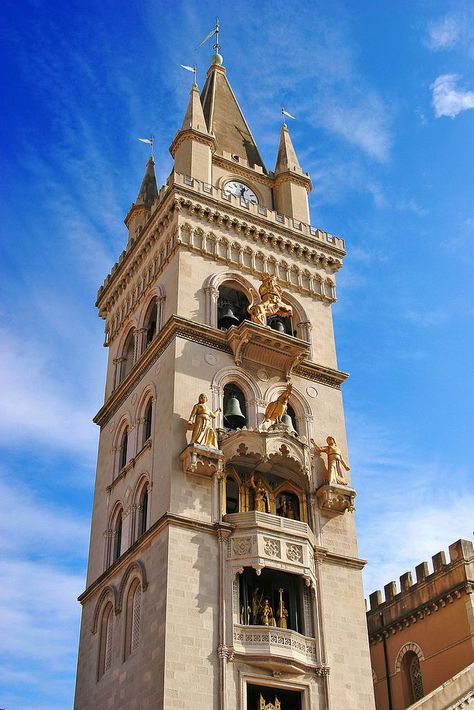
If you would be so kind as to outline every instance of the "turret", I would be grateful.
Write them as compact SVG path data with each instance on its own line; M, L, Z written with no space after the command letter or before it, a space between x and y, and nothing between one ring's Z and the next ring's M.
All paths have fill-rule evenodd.
M275 199L277 212L305 223L310 223L307 193L313 188L308 174L302 172L286 123L282 123L277 159L275 169Z
M177 133L170 147L170 152L175 161L175 172L190 176L205 183L211 184L212 166L212 155L215 150L215 139L208 130L204 116L198 88L195 82L191 90L189 100L182 127Z
M158 194L155 172L153 155L149 157L146 167L144 175L138 195L135 202L131 206L129 211L124 221L129 231L129 243L133 241L138 235L150 216L151 208Z

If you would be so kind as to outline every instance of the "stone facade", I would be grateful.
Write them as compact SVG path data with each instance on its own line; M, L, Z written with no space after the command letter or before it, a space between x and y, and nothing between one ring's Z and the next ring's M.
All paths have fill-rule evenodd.
M260 694L267 704L278 698L283 710L371 710L374 706L361 580L363 561L358 558L354 518L355 492L350 485L328 484L326 463L310 440L322 445L331 434L347 461L341 385L347 376L337 366L330 304L335 301L335 275L345 256L344 241L310 225L307 197L312 182L300 167L286 126L282 127L275 173L267 172L220 63L211 65L201 98L193 85L184 121L170 148L176 164L164 187L157 189L152 160L148 164L140 192L126 219L129 232L127 247L98 292L97 305L105 326L109 356L104 404L95 419L100 435L86 591L79 597L83 606L75 710L150 708L218 708L222 710L255 710ZM289 316L260 324L250 321L248 307L259 302L262 277L274 274ZM217 448L189 444L189 415L202 391L216 415ZM292 424L264 422L265 408L285 390L292 383L288 412ZM239 427L226 418L230 397L240 398L241 418ZM254 202L235 195L235 190L252 190ZM272 611L264 617L265 602Z
M449 547L450 559L447 563L444 551L432 556L432 572L426 561L416 566L416 581L413 582L411 571L400 576L400 590L393 581L384 586L384 600L380 591L370 594L370 609L367 614L377 710L401 710L410 706L433 710L448 710L469 705L463 698L474 685L474 549L471 541L459 540Z

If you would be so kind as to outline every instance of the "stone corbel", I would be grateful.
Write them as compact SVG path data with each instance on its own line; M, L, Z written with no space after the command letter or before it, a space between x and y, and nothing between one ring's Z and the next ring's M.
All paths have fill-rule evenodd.
M316 494L320 509L327 515L331 517L335 515L344 514L346 510L352 513L355 509L354 502L356 495L356 491L347 485L331 484L324 484L318 488Z
M198 475L206 477L211 477L216 474L218 475L223 472L223 462L224 456L223 452L219 450L193 444L186 447L179 456L185 473Z

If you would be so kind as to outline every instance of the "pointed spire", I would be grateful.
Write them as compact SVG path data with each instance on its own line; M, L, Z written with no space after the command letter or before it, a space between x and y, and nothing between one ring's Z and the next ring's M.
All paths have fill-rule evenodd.
M183 131L191 129L199 131L208 135L208 131L204 115L197 83L194 83L191 90L188 104L181 130Z
M145 172L137 198L135 202L135 206L142 205L149 208L152 205L158 194L155 172L154 165L155 165L153 156L150 156L146 166Z
M226 76L226 69L218 62L217 55L212 58L212 63L207 73L207 78L201 96L203 111L209 132L215 136L217 152L221 154L227 153L233 156L237 156L247 161L250 166L260 166L265 173L266 169L252 134Z
M284 122L281 127L279 145L275 169L275 175L289 171L303 174L293 145L291 139L287 125Z

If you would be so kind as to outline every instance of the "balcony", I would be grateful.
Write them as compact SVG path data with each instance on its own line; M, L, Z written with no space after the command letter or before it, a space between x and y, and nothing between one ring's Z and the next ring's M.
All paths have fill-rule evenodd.
M236 527L229 540L228 553L228 558L233 568L253 567L259 574L263 568L270 567L302 576L308 586L314 583L314 561L313 557L314 541L314 536L308 525L303 522L280 517L276 515L253 511L249 512L228 514L224 516L224 520Z
M241 365L244 361L250 363L266 366L282 373L285 380L289 380L293 368L309 357L310 349L309 343L298 338L275 331L270 328L245 320L238 327L234 326L230 327L227 332L227 337L237 365Z
M245 656L245 661L250 662L263 668L268 668L274 671L295 672L299 673L311 670L320 674L323 670L322 666L318 663L317 654L316 640L289 629L281 629L276 627L258 626L247 626L234 624L233 649L235 656Z

